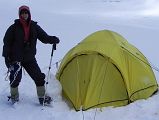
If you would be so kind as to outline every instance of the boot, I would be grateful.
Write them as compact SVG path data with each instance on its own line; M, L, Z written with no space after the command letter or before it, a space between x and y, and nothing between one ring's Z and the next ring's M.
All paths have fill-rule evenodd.
M14 104L14 103L19 101L19 96L18 87L15 88L11 87L10 88L10 94L12 95L8 96L8 102L10 99L13 104Z
M46 94L45 93L45 86L38 86L36 87L37 89L37 93L39 100L39 102L41 105L46 104L50 104L52 100L52 98Z

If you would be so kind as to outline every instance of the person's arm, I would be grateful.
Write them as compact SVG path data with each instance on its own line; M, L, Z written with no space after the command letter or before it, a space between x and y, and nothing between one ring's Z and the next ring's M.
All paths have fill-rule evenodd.
M3 51L2 56L5 57L5 62L8 67L8 63L9 64L11 60L10 55L11 51L11 47L14 40L14 25L11 25L7 30L3 39L3 43L4 43L3 47Z
M50 36L38 25L36 25L37 29L36 27L37 31L38 38L41 42L46 43L55 44L59 43L59 38L55 36Z

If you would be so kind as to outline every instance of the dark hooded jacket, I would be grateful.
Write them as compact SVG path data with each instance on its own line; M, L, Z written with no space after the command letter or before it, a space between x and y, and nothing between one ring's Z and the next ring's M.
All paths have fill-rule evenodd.
M12 61L17 61L26 62L35 58L36 53L36 49L37 39L44 43L52 43L52 40L48 39L51 37L37 24L38 23L31 20L31 15L29 9L27 9L29 12L29 19L28 23L30 24L29 36L29 40L28 38L27 43L24 39L25 37L25 33L22 25L20 21L20 19L16 19L14 23L14 24L11 25L6 32L3 40L4 44L3 47L3 51L2 56L6 57L4 58L8 58ZM20 14L20 11L19 12Z

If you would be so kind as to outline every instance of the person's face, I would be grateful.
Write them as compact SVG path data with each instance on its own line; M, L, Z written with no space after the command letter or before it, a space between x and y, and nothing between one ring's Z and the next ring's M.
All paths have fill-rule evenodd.
M27 20L29 16L29 15L28 11L22 11L21 14L20 14L22 19Z

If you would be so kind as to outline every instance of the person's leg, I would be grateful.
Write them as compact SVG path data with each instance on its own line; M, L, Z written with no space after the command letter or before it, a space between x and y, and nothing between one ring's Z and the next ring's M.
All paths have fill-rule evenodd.
M10 97L13 102L16 101L20 100L19 99L19 94L18 87L22 77L22 68L20 62L16 62L12 64L9 69L10 69L10 77L9 75L10 83L10 92L11 96Z
M28 62L22 63L22 65L27 72L34 81L37 87L38 86L44 86L45 82L44 78L45 80L45 74L41 72L41 71L38 65L36 60L34 59Z
M27 72L34 81L36 85L37 90L37 94L39 99L40 105L41 103L40 99L42 98L44 101L44 97L46 97L45 94L45 79L44 81L45 77L45 74L41 72L41 71L38 65L36 60L34 58L34 60L27 62L23 63L23 66Z

